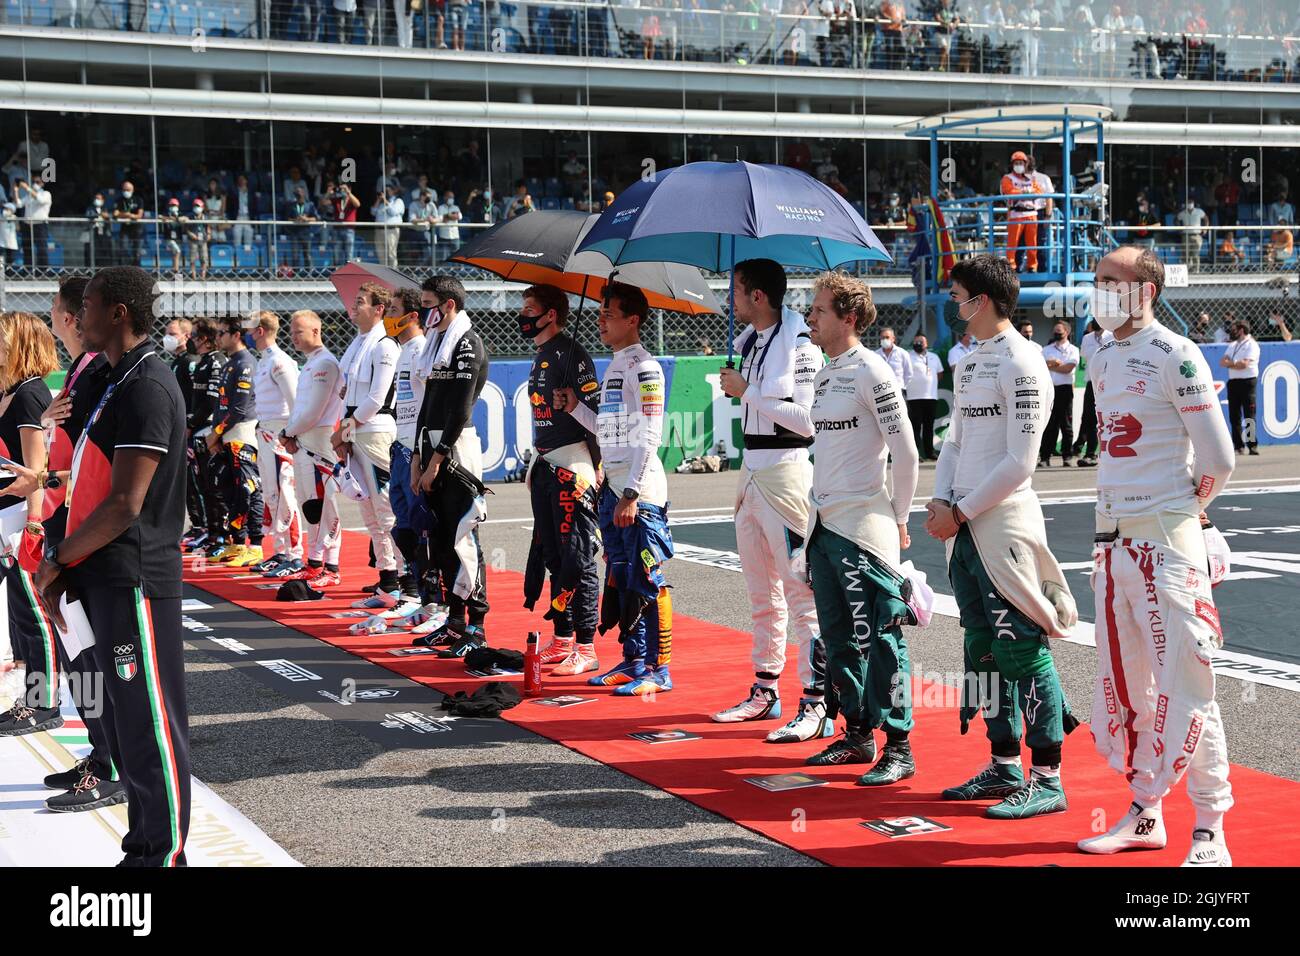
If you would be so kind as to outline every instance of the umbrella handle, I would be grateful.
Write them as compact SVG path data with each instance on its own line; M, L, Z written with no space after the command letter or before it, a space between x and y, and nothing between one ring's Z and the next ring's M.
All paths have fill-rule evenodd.
M730 242L730 265L729 292L728 299L729 303L728 316L727 345L728 349L727 368L734 368L734 325L735 321L734 312L734 283L735 253L735 234L729 236Z

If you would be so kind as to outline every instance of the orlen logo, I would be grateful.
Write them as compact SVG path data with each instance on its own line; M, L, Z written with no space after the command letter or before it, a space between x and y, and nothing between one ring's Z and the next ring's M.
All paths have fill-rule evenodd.
M1113 715L1117 714L1117 707L1113 683L1110 677L1103 678L1103 687L1107 713Z
M1182 749L1184 753L1190 755L1194 754L1202 731L1203 722L1201 716L1197 715L1193 717L1186 739Z
M1154 729L1155 733L1159 734L1163 734L1167 714L1168 698L1166 694L1160 694L1158 699Z

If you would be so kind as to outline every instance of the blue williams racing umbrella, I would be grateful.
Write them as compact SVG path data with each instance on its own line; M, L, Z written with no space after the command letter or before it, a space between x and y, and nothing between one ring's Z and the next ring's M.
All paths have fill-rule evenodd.
M715 272L731 272L736 262L754 258L769 258L787 267L827 270L855 261L892 261L888 251L855 209L828 186L794 168L769 164L698 162L661 171L628 187L600 217L574 252L598 252L615 265L637 262L679 262ZM734 307L728 321L728 356L730 361L734 336Z

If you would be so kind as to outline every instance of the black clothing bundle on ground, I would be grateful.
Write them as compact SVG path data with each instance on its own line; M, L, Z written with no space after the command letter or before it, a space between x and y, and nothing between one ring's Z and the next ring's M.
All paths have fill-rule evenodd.
M449 711L455 716L474 717L497 717L505 710L517 706L522 700L522 696L513 685L505 682L492 681L475 690L471 695L462 691L446 696L441 702L441 709Z

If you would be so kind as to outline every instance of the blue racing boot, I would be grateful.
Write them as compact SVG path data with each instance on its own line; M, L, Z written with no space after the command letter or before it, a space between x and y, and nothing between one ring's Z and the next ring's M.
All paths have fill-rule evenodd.
M644 678L649 672L642 660L635 659L633 660L625 660L605 673L588 679L589 686L616 686L626 684Z
M671 691L673 686L668 667L663 666L653 669L647 669L644 675L629 682L616 687L612 693L616 696L644 696Z

